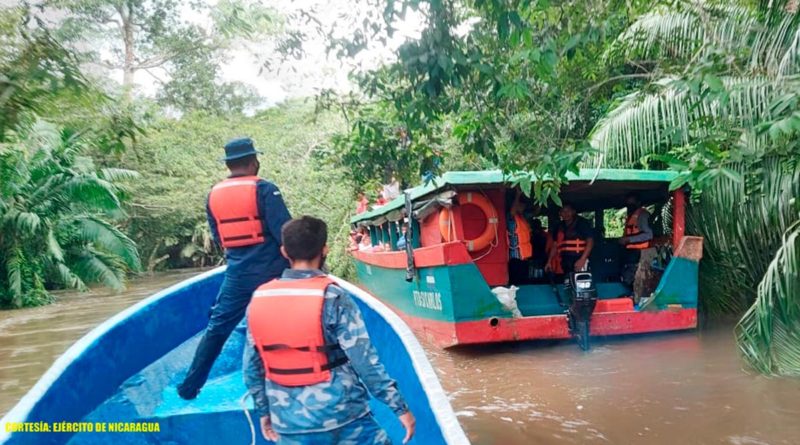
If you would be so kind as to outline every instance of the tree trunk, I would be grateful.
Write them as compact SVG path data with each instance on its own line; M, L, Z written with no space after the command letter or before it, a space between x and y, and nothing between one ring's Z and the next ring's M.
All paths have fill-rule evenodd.
M134 85L134 75L135 71L134 64L135 60L134 35L133 8L129 2L125 2L118 11L119 11L122 23L122 30L124 46L123 79L123 99L124 103L129 103L131 98L132 92Z

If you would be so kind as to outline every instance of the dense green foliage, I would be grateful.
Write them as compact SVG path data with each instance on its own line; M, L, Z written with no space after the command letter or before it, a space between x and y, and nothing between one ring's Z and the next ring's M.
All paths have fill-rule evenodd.
M334 273L348 275L349 262L343 254L347 238L347 222L353 206L347 175L339 168L318 162L318 153L325 151L331 135L343 128L339 117L330 113L315 115L313 106L300 103L292 103L257 114L251 118L240 116L221 117L200 113L185 116L178 120L164 119L152 124L136 148L126 153L123 162L141 173L142 177L131 189L132 200L128 204L130 220L127 230L139 245L147 268L198 266L215 264L221 262L221 253L211 241L205 211L206 196L212 185L227 176L227 168L219 160L223 154L222 146L230 138L243 135L251 136L264 155L260 156L261 167L260 176L275 183L279 188L292 215L310 214L323 218L329 224L332 247L328 263Z
M771 264L797 260L782 250L782 260L773 262L774 254L791 239L780 236L798 219L789 202L800 194L798 134L800 119L797 76L800 58L800 23L796 2L669 1L653 3L602 1L408 1L383 2L383 29L387 35L403 11L414 8L427 19L420 38L401 46L396 63L360 75L359 82L365 95L348 98L351 131L337 142L339 160L352 168L359 180L366 182L386 174L377 167L391 163L408 179L443 166L442 157L467 154L502 168L541 204L553 200L566 171L579 167L671 168L682 173L671 187L692 186L693 199L689 214L689 231L706 237L701 283L702 306L707 313L741 313L756 300L756 287L778 286L779 272L766 273ZM787 373L798 363L775 365L763 357L798 357L798 342L771 343L769 324L775 321L793 338L799 335L796 311L778 312L774 321L767 310L776 299L789 308L797 297L789 292L760 293L757 323L751 310L743 322L742 349L759 369ZM363 47L363 36L383 37L367 25L355 40L333 42L348 52ZM531 185L527 175L513 175L522 169L552 179Z
M119 197L119 181L133 179L136 174L127 170L98 168L86 154L88 148L77 134L40 122L10 142L0 146L0 175L3 179L0 189L0 250L0 305L17 307L42 304L50 299L47 289L58 287L85 289L87 283L98 282L116 289L122 289L127 271L136 271L139 267L139 257L134 243L111 222L123 217Z

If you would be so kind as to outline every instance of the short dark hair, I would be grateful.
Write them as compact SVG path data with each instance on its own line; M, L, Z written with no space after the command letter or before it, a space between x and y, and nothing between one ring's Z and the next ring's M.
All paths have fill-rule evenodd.
M225 163L229 170L242 169L248 166L256 160L256 155L249 155L244 157L236 159L226 161Z
M323 220L309 216L302 216L302 217L291 220L284 224L281 230L282 242L287 255L292 260L312 260L321 255L323 248L327 242L327 225Z

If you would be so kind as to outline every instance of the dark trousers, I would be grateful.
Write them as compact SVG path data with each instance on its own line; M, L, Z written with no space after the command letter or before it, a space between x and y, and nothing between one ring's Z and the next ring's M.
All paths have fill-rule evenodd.
M637 249L623 249L621 262L623 266L621 277L623 283L629 286L633 285L639 262L641 255L641 250Z
M234 329L244 317L248 305L256 288L265 283L277 277L273 275L253 274L232 276L226 273L215 303L211 310L210 319L203 337L199 343L192 362L183 383L179 387L180 395L194 396L205 383L216 359L219 355L225 343Z
M529 280L529 261L525 260L510 258L508 263L509 269L509 284L527 284Z

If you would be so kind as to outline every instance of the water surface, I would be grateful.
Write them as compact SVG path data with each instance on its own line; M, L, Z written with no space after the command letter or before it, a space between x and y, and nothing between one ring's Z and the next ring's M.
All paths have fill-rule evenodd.
M441 350L424 344L460 419L474 445L607 443L612 444L729 444L733 445L800 444L800 379L768 378L743 371L733 338L731 322L717 322L696 332L662 334L595 341L593 349L585 354L572 342L544 343L532 342ZM46 307L0 312L0 415L8 411L71 344L104 320L157 291L196 274L197 269L148 276L133 281L126 292L117 294L97 290L89 294L62 293L56 303Z

